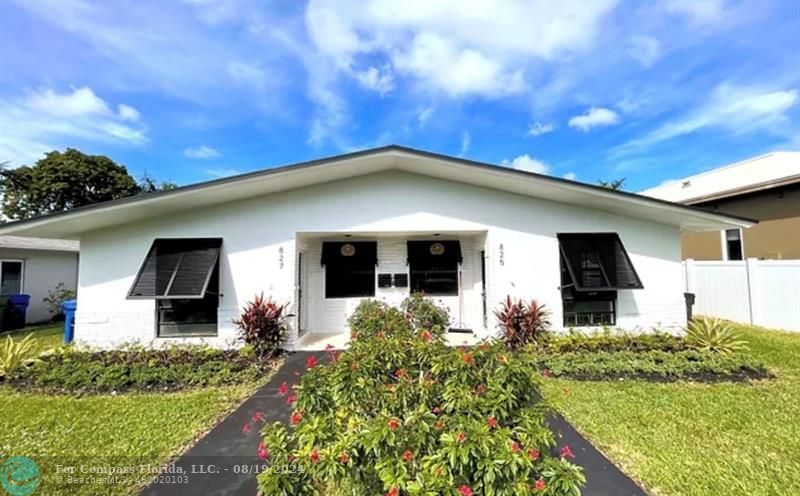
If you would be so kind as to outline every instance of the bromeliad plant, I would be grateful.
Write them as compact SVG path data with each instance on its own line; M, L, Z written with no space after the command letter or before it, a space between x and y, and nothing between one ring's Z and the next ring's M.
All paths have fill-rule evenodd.
M16 340L7 334L0 348L0 379L8 379L13 377L21 370L35 361L37 353L33 340L33 334L29 334L21 340Z
M544 304L540 304L535 299L528 302L521 300L513 301L509 295L501 308L495 311L495 315L498 321L505 342L509 348L514 349L524 345L537 343L545 338L551 324L549 320L549 311Z
M262 360L270 358L276 354L287 333L288 329L286 310L286 305L276 303L270 298L265 299L262 292L245 306L239 319L232 321L238 327L241 337L247 345L251 346L256 355Z
M722 354L730 354L734 352L746 350L748 347L746 342L740 337L732 323L724 320L712 318L699 318L691 321L687 328L685 339L688 346L697 350Z
M571 450L562 448L554 457L555 438L545 424L547 409L536 394L538 376L531 366L508 351L502 342L485 343L473 348L448 348L441 327L417 329L399 310L371 301L362 304L350 322L355 337L348 350L333 355L324 365L314 360L298 384L281 390L293 408L288 429L278 423L265 427L258 456L272 467L259 475L259 490L266 495L432 495L578 495L585 479L580 468L569 461Z

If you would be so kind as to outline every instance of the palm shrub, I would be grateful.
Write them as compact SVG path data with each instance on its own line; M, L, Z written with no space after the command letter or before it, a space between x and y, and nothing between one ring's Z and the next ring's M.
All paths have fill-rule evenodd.
M264 428L258 456L271 466L257 477L261 494L278 495L438 495L490 494L499 496L524 494L577 495L584 480L582 470L564 457L572 453L567 449L561 457L551 455L556 440L544 422L548 410L537 395L538 376L531 365L507 351L503 342L486 343L474 348L448 348L443 334L415 328L407 318L405 327L394 321L396 314L387 306L370 302L350 321L353 333L358 335L349 348L319 366L314 359L286 399L293 407L288 428L277 422ZM379 318L370 318L369 307L388 320L382 326ZM390 326L395 332L384 332Z
M450 318L448 310L435 304L430 298L426 298L421 292L414 292L401 303L401 308L407 318L415 329L430 329L435 326L445 330L449 327Z
M270 298L265 299L262 292L245 306L240 317L232 322L238 327L241 337L247 345L252 346L253 350L259 359L263 360L271 357L276 354L285 338L288 328L286 305L276 303Z
M545 339L551 324L549 320L549 311L544 304L539 304L536 299L529 302L521 300L513 301L509 295L501 308L495 311L495 315L498 320L499 326L502 332L502 337L508 347L514 349L527 344L533 344Z
M693 319L687 327L685 340L689 347L702 351L713 352L723 354L729 354L738 351L742 351L748 348L745 340L741 339L739 334L731 322L714 318Z
M11 378L17 374L22 368L34 362L37 354L33 339L33 334L29 334L21 340L16 340L8 335L0 348L0 379L6 379Z

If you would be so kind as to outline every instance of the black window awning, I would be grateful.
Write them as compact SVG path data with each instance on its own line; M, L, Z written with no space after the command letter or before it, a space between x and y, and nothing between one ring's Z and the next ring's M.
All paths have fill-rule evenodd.
M187 238L183 239L155 239L139 271L128 296L131 299L200 299L205 296L213 273L218 263L222 238Z
M617 233L566 233L557 235L560 247L561 255L576 291L600 291L630 289L642 289L643 285Z
M462 263L463 259L459 240L455 240L435 241L407 241L408 258L407 260L410 265L418 262L435 260L445 264Z
M377 242L373 241L354 241L352 242L323 242L322 249L321 265L329 265L333 264L355 268L363 268L374 267L378 263L377 252Z

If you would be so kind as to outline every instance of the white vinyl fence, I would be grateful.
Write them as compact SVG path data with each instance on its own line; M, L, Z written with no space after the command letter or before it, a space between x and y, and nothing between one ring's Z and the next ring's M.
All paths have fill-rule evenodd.
M697 261L690 259L683 262L686 291L697 295L693 311L697 315L708 315L771 328L800 331L800 260L768 260L748 259L744 261Z

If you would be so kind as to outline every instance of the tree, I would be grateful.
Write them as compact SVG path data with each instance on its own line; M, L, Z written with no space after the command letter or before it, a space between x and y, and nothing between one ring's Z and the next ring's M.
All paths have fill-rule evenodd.
M621 191L625 182L626 178L615 179L617 180L608 181L598 180L598 184L603 187L609 189L617 191Z
M3 214L10 220L20 220L46 214L162 189L173 189L176 185L166 182L159 185L147 175L140 184L132 177L125 166L116 163L106 156L85 154L76 149L68 148L65 152L53 151L48 153L33 166L24 166L14 169L0 168L0 190Z
M139 179L139 186L142 193L149 193L159 191L164 191L176 189L178 185L170 181L163 181L160 183L155 179L146 171L145 171Z

